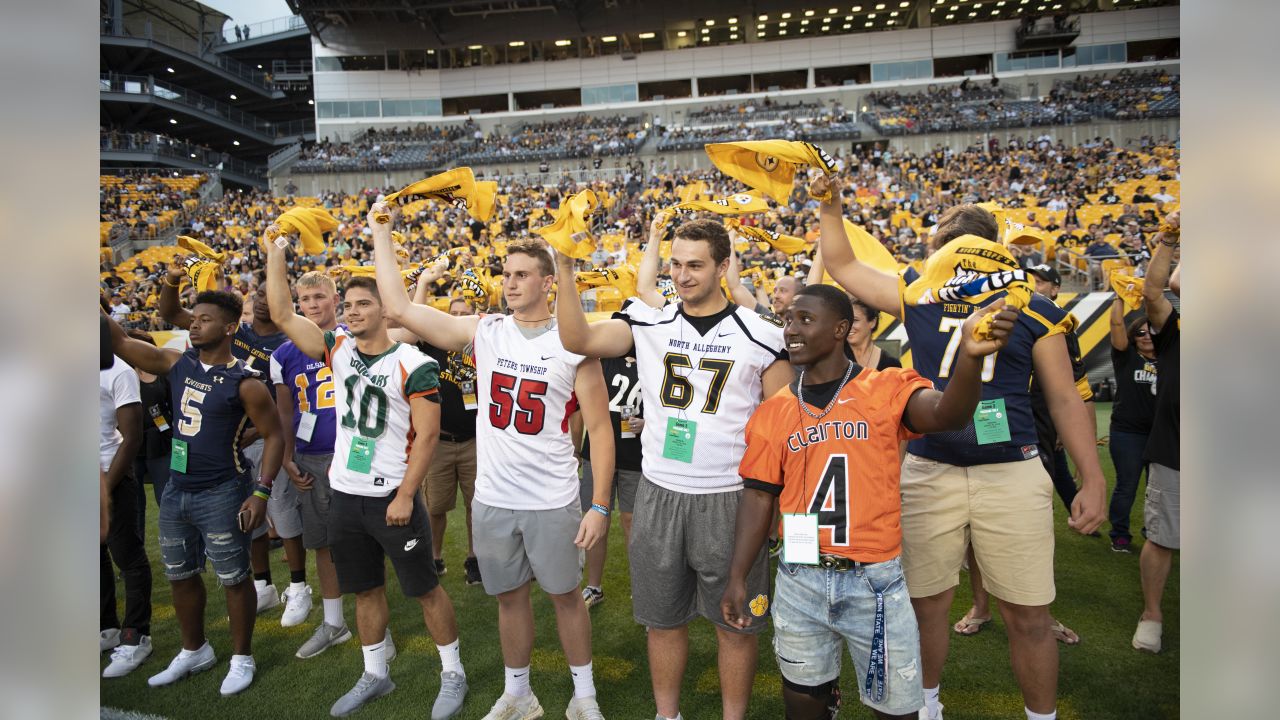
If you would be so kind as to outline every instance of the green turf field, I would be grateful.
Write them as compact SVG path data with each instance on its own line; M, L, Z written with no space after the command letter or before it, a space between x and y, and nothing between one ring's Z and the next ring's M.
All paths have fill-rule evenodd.
M1164 652L1157 657L1134 651L1129 644L1142 606L1138 575L1138 556L1111 553L1104 525L1102 538L1081 537L1067 529L1065 511L1055 497L1057 535L1055 616L1081 635L1081 645L1061 648L1058 717L1069 720L1178 718L1179 709L1179 566L1176 558L1165 598ZM215 669L165 688L148 688L146 678L164 668L179 648L178 633L156 542L154 502L148 506L148 552L155 571L153 655L128 678L100 681L101 706L173 718L253 717L274 720L327 717L329 706L357 680L363 667L357 639L303 662L293 654L322 618L314 571L308 574L315 591L315 606L307 624L289 629L279 627L280 607L260 615L253 641L258 671L253 685L238 697L222 698L218 691L230 654L224 599L220 589L210 587L207 631L219 659ZM643 629L631 620L629 579L620 525L613 524L605 584L607 601L593 610L595 678L606 718L649 719L653 714ZM998 617L975 637L954 637L941 693L947 720L1024 717L1021 698L1010 671L1004 627ZM466 543L461 506L451 514L445 553L450 568L442 582L455 603L470 691L462 719L480 719L502 692L503 670L497 633L496 603L478 586L465 586L461 567ZM427 717L438 686L439 663L433 644L426 635L418 603L403 598L390 571L391 628L400 654L390 667L397 691L363 709L354 718ZM532 661L534 690L550 718L561 718L573 688L559 647L551 604L535 590L536 643ZM707 622L694 624L681 711L690 720L719 717L714 631ZM754 718L783 718L779 677L766 630L750 715ZM873 717L856 700L857 680L846 661L842 685L847 700L841 717ZM272 571L278 589L287 586L288 573L281 550L272 552ZM969 586L964 575L952 614L955 621L968 610ZM1097 420L1103 434L1108 426L1110 404L1100 405ZM1130 526L1141 528L1141 487ZM1104 470L1110 481L1113 471L1106 448L1099 448ZM346 619L354 634L354 600L346 598Z

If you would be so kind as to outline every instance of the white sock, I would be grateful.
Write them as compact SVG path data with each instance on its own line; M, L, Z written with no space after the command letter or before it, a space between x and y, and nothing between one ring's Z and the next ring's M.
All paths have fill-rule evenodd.
M341 628L345 626L345 621L343 610L342 599L340 597L335 599L323 598L322 601L324 616L324 622L329 625L336 628Z
M255 590L260 590L266 587L267 585L266 581L261 579L255 579L254 582Z
M437 645L442 665L442 672L455 672L461 675L465 675L462 663L460 657L459 640L455 639L456 640L447 645Z
M289 589L296 593L303 592L308 585L304 582L290 582Z
M569 665L569 669L573 680L574 688L574 697L579 698L594 697L596 694L593 677L592 663L588 662L586 665L578 666Z
M1034 712L1024 706L1024 709L1028 720L1056 720L1057 717L1056 713L1056 709L1048 714L1042 714Z
M378 677L386 677L388 674L388 666L386 658L386 645L385 640L372 645L366 645L362 646L365 668L365 672L372 674Z
M199 648L195 650L188 650L184 648L180 651L179 656L185 658L190 656L202 652L209 644L207 640L206 643Z
M522 697L532 694L530 682L530 667L526 666L522 668L515 668L505 667L505 679L504 692L509 695Z
M940 710L939 696L940 692L940 686L930 688L924 688L924 693L926 704L927 716L931 718L936 717Z
M674 718L667 718L664 716L659 715L658 717L662 718L662 720L683 720L682 714L678 712Z

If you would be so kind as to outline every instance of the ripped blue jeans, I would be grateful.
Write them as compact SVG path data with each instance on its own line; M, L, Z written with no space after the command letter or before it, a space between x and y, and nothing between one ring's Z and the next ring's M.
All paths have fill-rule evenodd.
M798 685L815 686L840 677L842 653L846 645L855 667L860 698L864 704L891 715L912 714L924 706L918 628L898 557L891 560L842 571L827 568L778 563L772 612L775 654L783 677ZM867 686L869 667L877 657L881 660L873 681ZM877 595L882 603L877 613ZM877 615L881 623L877 633Z
M225 586L234 586L250 577L250 536L238 529L237 514L251 490L250 476L246 475L205 490L187 491L169 483L162 497L159 512L160 547L166 576L171 582L186 579L204 571L206 555L211 562L220 583Z

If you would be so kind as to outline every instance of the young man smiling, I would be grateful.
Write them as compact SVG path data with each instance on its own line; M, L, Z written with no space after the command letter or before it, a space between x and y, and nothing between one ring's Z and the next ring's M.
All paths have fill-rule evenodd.
M847 296L835 287L817 284L800 290L784 314L784 335L792 363L803 367L798 380L763 403L752 416L746 428L747 448L740 469L746 488L736 518L736 544L727 585L720 603L725 622L740 629L750 627L757 608L748 606L747 576L768 534L778 508L782 513L783 555L776 578L773 611L777 660L782 673L787 716L792 720L829 719L839 700L838 682L843 644L848 644L858 674L861 699L881 718L912 718L925 705L919 670L919 633L902 575L898 444L924 433L957 430L968 422L980 397L982 358L1001 349L1018 315L994 303L971 315L963 326L960 354L952 379L943 393L913 370L863 368L848 358L844 348L854 312ZM981 318L996 312L993 340L978 341L972 334Z

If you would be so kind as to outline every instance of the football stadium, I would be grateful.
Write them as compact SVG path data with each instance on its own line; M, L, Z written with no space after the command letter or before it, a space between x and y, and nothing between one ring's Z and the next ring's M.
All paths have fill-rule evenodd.
M498 720L634 718L1179 718L1180 4L1174 0L911 0L851 3L593 0L100 0L100 698L102 718L419 717Z

